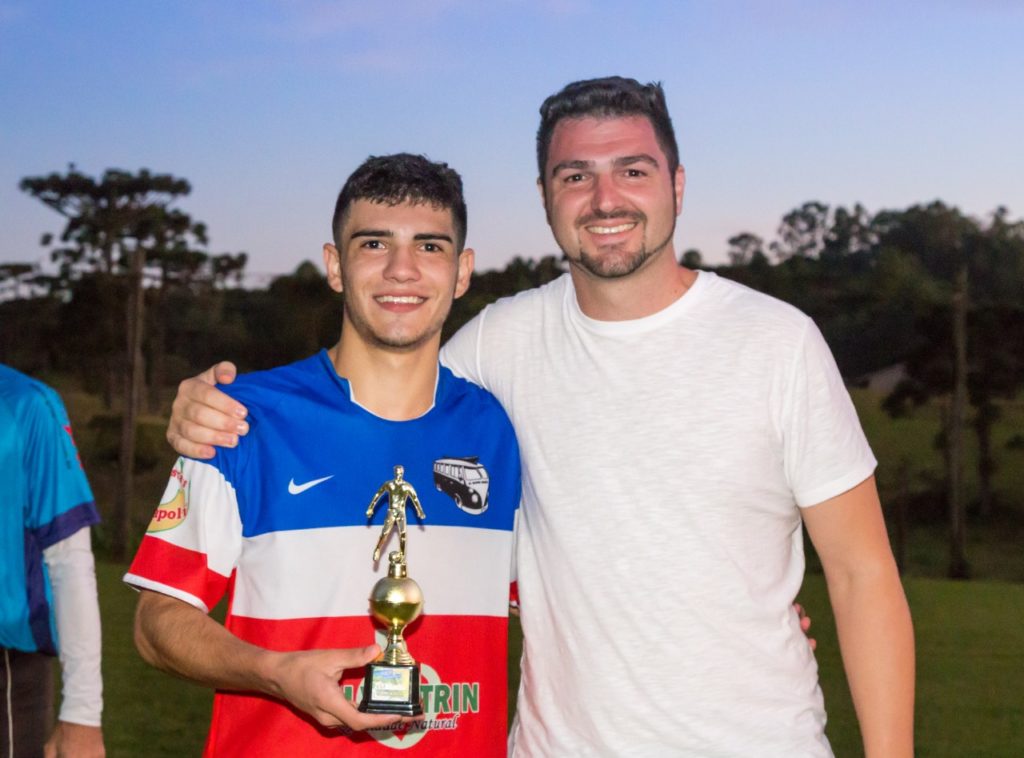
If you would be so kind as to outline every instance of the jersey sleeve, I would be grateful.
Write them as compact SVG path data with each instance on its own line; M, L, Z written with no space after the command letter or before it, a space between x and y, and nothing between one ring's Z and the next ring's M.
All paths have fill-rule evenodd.
M785 396L782 422L783 448L785 471L796 502L801 507L813 506L849 490L869 477L878 465L863 432L855 409L828 346L817 327L809 319L800 346L794 359Z
M236 491L221 466L180 457L174 467L160 504L156 509L137 553L124 579L130 585L159 592L177 598L208 612L225 593L241 553L242 527ZM215 462L226 457L219 454Z
M24 466L27 480L33 485L28 489L25 524L36 536L40 549L45 549L65 539L81 529L100 521L91 490L84 473L72 435L71 425L63 404L57 394L48 388L39 387L23 408L22 423L24 427Z
M510 609L518 612L520 606L518 584L517 561L518 536L520 525L521 505L516 511L513 528L510 573L509 602Z

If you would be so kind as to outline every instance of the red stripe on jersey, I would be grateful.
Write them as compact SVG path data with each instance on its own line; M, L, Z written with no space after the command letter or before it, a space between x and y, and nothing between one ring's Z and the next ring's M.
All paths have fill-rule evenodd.
M212 609L223 596L228 586L229 578L209 569L207 563L207 556L203 553L178 546L156 537L145 534L128 573L177 589L195 596Z
M403 756L451 755L504 756L506 751L507 720L507 619L498 617L425 616L410 626L405 634L409 652L421 663L421 692L427 725L403 725L398 731L346 734L319 726L313 719L278 700L254 694L219 692L215 695L214 713L205 755L224 756L274 755L276 749L307 758L338 755L395 756L394 750L401 749ZM346 648L367 645L374 640L374 625L368 617L328 618L275 621L232 616L227 625L239 637L260 646L281 650ZM341 683L355 699L364 670L347 671Z

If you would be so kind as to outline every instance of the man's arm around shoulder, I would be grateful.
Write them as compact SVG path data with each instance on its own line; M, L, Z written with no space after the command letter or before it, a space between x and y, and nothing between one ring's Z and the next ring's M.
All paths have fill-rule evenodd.
M217 388L216 384L232 384L236 375L236 367L231 362L221 362L194 377L183 380L179 385L172 407L172 413L166 434L168 442L179 454L199 459L209 459L215 455L214 446L235 447L238 443L238 436L248 433L248 425L244 420L247 414L245 407Z

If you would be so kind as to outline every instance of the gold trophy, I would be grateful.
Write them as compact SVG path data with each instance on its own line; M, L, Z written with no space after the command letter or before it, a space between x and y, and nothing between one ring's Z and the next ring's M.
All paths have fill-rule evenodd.
M376 581L369 598L372 616L388 628L387 644L380 656L368 665L359 710L363 712L418 716L423 714L419 693L420 667L408 652L403 635L403 629L420 615L423 605L422 591L417 583L407 576L406 555L406 504L410 499L418 516L422 520L425 516L414 487L403 480L404 467L398 464L394 468L395 478L384 483L375 494L366 512L367 518L371 518L379 500L386 494L389 504L382 531L373 555L374 561L378 560L384 545L396 526L399 534L399 550L389 553L388 576Z

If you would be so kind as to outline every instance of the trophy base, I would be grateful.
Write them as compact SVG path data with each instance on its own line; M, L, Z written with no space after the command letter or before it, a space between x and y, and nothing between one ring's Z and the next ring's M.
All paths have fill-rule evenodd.
M381 662L371 662L367 666L362 699L358 707L359 711L368 713L419 716L423 714L420 698L420 670L418 664L388 664Z

